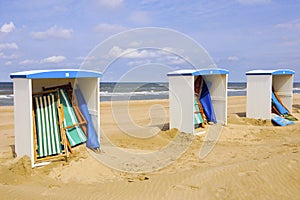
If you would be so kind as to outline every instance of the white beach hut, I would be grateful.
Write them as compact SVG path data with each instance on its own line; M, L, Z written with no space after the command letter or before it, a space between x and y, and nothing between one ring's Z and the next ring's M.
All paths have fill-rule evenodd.
M188 70L180 70L171 72L166 75L169 77L169 94L170 124L170 128L176 128L180 131L187 133L195 134L196 132L194 125L194 115L195 111L194 102L194 83L197 77L201 75L207 84L211 96L212 102L216 117L217 123L226 124L227 122L227 91L228 71L223 69L215 68L210 69Z
M291 70L287 69L279 69L277 70L254 70L246 72L247 80L247 104L246 115L248 118L263 119L271 119L272 95L272 86L285 105L289 110L292 110L293 96L293 80L295 72Z
M14 87L14 96L15 140L15 151L17 156L21 157L25 155L30 156L32 167L36 166L34 159L34 147L33 120L32 116L33 112L33 99L32 95L33 93L42 91L43 87L51 87L71 83L73 87L78 87L81 91L86 102L89 112L91 116L93 125L98 136L98 140L100 140L100 123L99 90L100 77L103 75L97 72L73 69L62 69L58 70L36 70L13 73L9 76L13 79Z

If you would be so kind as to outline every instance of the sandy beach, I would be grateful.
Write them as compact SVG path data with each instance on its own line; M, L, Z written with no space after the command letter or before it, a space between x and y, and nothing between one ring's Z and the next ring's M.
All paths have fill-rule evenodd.
M54 162L46 166L32 169L28 157L14 158L14 118L13 107L7 106L0 107L0 199L145 199L289 199L300 199L300 122L286 127L273 126L270 121L249 119L245 118L246 106L246 97L240 97L228 97L228 124L222 127L219 138L212 150L203 158L199 157L202 147L210 142L204 134L195 136L168 129L169 100L155 100L123 102L114 102L112 110L110 102L101 102L101 126L102 134L101 138L102 152L97 154L91 152L82 145L75 148L75 152L68 162L62 161ZM293 111L294 116L300 119L300 94L294 94ZM207 132L210 126L202 130ZM114 121L116 115L118 120Z

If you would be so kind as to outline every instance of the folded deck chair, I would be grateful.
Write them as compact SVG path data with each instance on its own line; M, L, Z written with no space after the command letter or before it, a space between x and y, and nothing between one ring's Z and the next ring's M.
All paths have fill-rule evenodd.
M197 76L197 77L194 83L194 91L196 95L200 96L202 90L203 80L202 76Z
M85 135L80 127L80 124L79 124L77 119L73 108L68 97L67 92L63 89L59 89L59 92L60 102L63 106L63 112L64 117L63 124L65 131L66 129L66 134L71 146L73 147L86 141L87 139Z
M280 114L283 115L288 115L289 113L289 111L279 102L274 93L273 91L272 93L272 103Z
M37 143L37 156L38 158L62 153L62 146L60 133L58 123L57 99L54 94L47 94L49 95L38 96L34 97L35 119L35 128Z
M272 113L271 120L271 121L277 125L282 126L286 126L292 124L293 124L295 123L282 117L274 113Z
M194 116L194 122L195 126L198 126L202 124L203 122L204 124L204 121L201 115L198 104L197 96L195 96L194 101L194 107L195 111Z
M204 120L204 124L202 125L207 124L207 118L204 112L204 111L203 107L200 102L200 98L199 98L202 91L203 80L202 76L198 76L195 81L194 84L194 92L197 97L197 101L200 112L203 120Z
M72 99L72 94L73 90L71 82L69 82L66 84L53 86L51 87L42 87L43 92L44 91L48 91L60 89L64 89L67 93L70 100Z
M290 112L283 103L279 97L273 90L272 93L272 105L273 109L276 113L276 114L280 115L289 120L293 121L297 121L297 117L296 119L293 115L292 116Z

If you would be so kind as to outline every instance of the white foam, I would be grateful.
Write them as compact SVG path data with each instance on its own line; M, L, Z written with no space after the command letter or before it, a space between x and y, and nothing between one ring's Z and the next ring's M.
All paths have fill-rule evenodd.
M100 96L146 96L150 95L152 96L156 95L155 96L163 95L167 95L170 93L167 91L147 91L131 92L111 92L103 91L105 92L100 92Z
M13 95L12 94L10 95L0 95L0 99L13 99Z

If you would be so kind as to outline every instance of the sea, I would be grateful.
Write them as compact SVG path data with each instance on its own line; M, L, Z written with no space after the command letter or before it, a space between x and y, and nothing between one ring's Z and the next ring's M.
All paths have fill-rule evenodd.
M111 101L134 100L139 100L162 99L168 99L169 93L168 83L165 82L161 83L127 83L105 82L100 83L100 101ZM13 82L0 82L0 106L12 106L14 97L13 92ZM247 86L246 82L228 82L228 96L246 96L246 86ZM300 93L300 82L295 82L293 86L293 93Z

